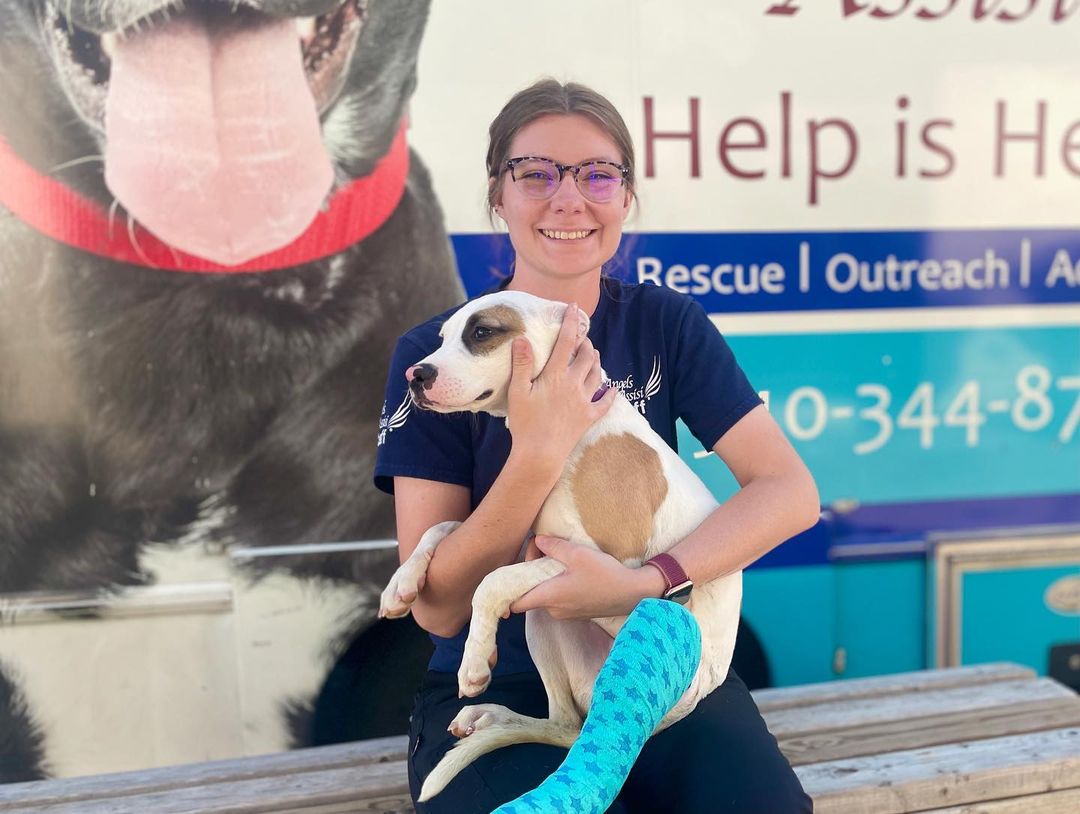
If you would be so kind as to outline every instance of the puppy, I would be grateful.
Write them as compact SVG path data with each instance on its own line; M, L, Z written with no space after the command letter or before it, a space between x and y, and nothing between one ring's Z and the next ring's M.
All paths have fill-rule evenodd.
M634 568L688 536L718 505L711 493L620 393L610 411L587 431L568 458L561 477L541 507L534 531L598 548ZM494 704L467 705L450 725L461 739L425 780L420 800L430 799L475 758L502 746L520 742L539 742L568 747L575 741L590 706L593 684L625 617L575 621L557 621L541 609L526 613L527 642L548 694L549 719L533 719ZM526 336L534 350L534 376L538 376L555 345L566 306L519 292L504 291L476 299L458 311L441 327L442 346L407 372L412 381L421 370L425 386L411 388L418 406L440 412L481 411L505 418L511 370L511 339ZM473 596L470 628L458 677L460 694L475 698L490 684L496 627L515 600L541 583L561 573L565 566L551 557L501 567L484 578ZM726 678L734 647L741 597L741 571L695 587L688 605L702 631L701 665L688 690L660 722L660 730L681 719ZM426 568L441 541L460 524L446 521L431 528L392 578L381 597L381 613L392 618L406 614L419 591ZM582 336L587 330L587 317L583 315Z

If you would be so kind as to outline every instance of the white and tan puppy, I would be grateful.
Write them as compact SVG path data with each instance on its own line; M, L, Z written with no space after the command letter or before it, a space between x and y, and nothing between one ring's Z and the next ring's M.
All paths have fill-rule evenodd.
M711 493L620 393L608 413L588 430L568 458L561 477L543 505L534 525L535 532L597 547L631 568L670 548L691 533L718 505ZM539 742L569 747L576 738L590 706L594 681L625 618L556 620L540 609L526 613L527 645L548 693L549 719L528 718L497 704L466 705L450 727L461 739L425 780L420 800L430 799L476 757L514 742ZM506 417L513 338L524 335L532 345L537 377L555 346L566 306L519 292L504 291L475 299L454 314L441 328L442 346L408 371L416 404L440 412L473 411ZM539 584L563 572L563 563L547 557L499 568L483 579L473 596L471 624L458 677L461 694L474 698L489 686L497 625L514 601ZM702 633L702 659L693 683L658 726L661 730L682 718L725 679L733 652L741 597L741 571L695 587L688 608L693 612ZM381 614L392 617L407 614L438 543L460 524L446 521L429 530L382 594Z

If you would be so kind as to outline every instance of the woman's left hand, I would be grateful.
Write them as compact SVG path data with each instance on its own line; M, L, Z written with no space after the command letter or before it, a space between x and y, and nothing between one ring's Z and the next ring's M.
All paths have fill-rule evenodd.
M530 543L527 559L548 555L567 566L564 572L532 589L511 605L511 611L517 613L536 608L545 608L554 619L596 618L628 615L644 596L659 596L665 586L662 575L656 568L635 569L627 567L613 557L593 547L574 543L558 537L538 536Z

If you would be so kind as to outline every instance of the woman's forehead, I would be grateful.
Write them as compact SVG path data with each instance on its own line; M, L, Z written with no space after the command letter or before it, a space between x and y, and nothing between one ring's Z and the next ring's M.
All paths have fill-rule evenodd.
M581 114L553 114L540 117L521 128L515 135L511 143L510 157L533 155L545 157L566 164L576 164L589 159L600 159L621 163L623 158L617 145L610 135L594 120Z

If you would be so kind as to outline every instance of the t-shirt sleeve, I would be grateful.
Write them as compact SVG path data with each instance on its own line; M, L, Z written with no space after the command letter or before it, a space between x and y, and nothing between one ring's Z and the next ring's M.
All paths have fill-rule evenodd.
M471 486L473 462L470 414L442 414L419 409L412 403L404 375L406 369L429 353L407 336L399 340L390 364L383 408L379 423L374 483L382 491L393 494L393 477L403 476Z
M674 391L675 411L706 450L711 450L717 441L747 413L762 402L738 363L730 347L698 302L690 300L683 312L677 336Z

